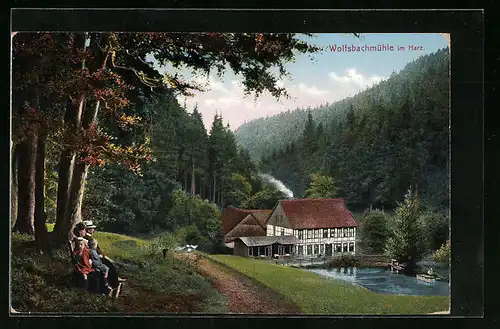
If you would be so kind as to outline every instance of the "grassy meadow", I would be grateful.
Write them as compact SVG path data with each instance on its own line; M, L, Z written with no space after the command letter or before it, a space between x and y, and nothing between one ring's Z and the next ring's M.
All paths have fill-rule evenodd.
M119 275L127 279L119 299L114 299L81 290L72 284L72 268L67 250L57 250L41 255L36 252L33 237L16 234L11 235L11 305L18 312L59 312L86 313L90 312L147 313L197 312L210 313L223 313L227 311L227 301L212 285L211 279L201 275L188 263L169 255L164 259L152 242L112 233L96 232L95 236L105 254L116 262ZM52 231L52 225L48 224L48 230Z
M287 300L297 305L305 314L424 314L449 309L450 297L434 296L405 296L377 294L361 287L355 286L343 281L326 278L314 273L298 269L275 265L263 260L256 260L230 255L206 255L206 257L230 267L248 276L283 295Z

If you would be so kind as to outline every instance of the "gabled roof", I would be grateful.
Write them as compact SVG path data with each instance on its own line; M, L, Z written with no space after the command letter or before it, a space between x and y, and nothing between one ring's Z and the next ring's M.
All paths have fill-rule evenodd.
M248 214L245 218L236 225L233 229L226 233L225 238L226 242L238 237L245 236L262 236L266 235L266 231L260 224L253 214Z
M358 224L345 205L344 199L340 198L312 198L310 199L303 199L283 200L279 201L284 213L293 229L335 228L346 227L357 227Z
M266 235L266 231L259 225L255 225L245 224L240 223L232 230L225 236L225 241L228 242L235 239L235 238L247 236L264 236ZM253 215L248 215L251 216Z
M242 237L236 238L242 241L245 245L249 247L256 246L264 246L271 245L275 243L284 244L296 244L300 242L295 236L289 235L282 236L252 236Z
M262 227L265 228L266 226L266 222L268 218L272 211L273 210L250 210L253 215L257 220Z
M256 220L259 225L263 228L265 228L265 221L269 215L271 211L269 210L252 210L236 208L232 207L227 207L229 208L224 209L221 219L222 223L221 227L224 235L228 233L233 229L244 219L250 214L252 214Z

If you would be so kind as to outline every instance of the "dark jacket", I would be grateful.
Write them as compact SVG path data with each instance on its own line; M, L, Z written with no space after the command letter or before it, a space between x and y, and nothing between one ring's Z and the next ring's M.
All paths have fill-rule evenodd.
M104 257L104 255L100 249L99 244L96 248L97 253L102 257ZM93 239L91 235L87 233L85 237L85 238L90 244L91 239L92 241Z
M90 253L92 261L92 264L93 268L100 272L105 273L108 269L109 268L105 265L103 263L100 256L99 255L96 250L90 249Z

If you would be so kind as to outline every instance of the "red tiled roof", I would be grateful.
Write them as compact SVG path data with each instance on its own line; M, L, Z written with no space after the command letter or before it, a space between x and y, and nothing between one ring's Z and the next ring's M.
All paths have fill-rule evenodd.
M284 200L280 201L284 213L288 219L290 224L293 229L333 228L344 227L355 227L359 226L347 208L343 199L339 198L334 199L326 198L319 198L317 199L304 199Z
M223 213L221 217L222 223L221 227L224 235L225 235L238 225L248 214L253 214L256 219L261 226L265 228L265 222L267 218L271 212L271 210L252 210L236 208L232 207L227 207L229 208L224 209Z

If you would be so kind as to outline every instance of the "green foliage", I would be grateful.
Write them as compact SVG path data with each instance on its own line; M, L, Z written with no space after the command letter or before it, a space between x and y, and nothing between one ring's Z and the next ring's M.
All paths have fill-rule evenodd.
M288 301L298 306L301 311L307 314L337 314L341 315L350 314L424 314L449 309L450 297L436 296L412 296L377 294L366 289L353 285L341 280L333 280L308 271L275 265L265 261L227 255L213 255L207 257L224 264L246 275L279 293Z
M450 264L451 252L451 243L449 239L433 254L433 258L435 261L447 264Z
M252 191L252 187L249 181L242 175L237 173L233 173L230 178L226 183L224 187L227 192L225 192L226 199L225 201L228 206L240 207L243 202L247 200L250 195Z
M361 220L360 235L360 243L362 248L368 252L378 254L384 253L387 240L389 235L389 231L388 220L387 215L381 211L377 210L375 211L367 212L363 215Z
M439 249L449 238L449 216L446 212L442 211L434 211L428 210L419 215L419 224L422 229L423 233L423 240L426 251L433 251Z
M248 150L254 159L260 160L262 172L266 172L280 180L293 191L296 196L303 196L312 173L320 173L331 176L335 181L338 195L344 198L350 206L364 208L371 207L393 209L403 197L408 185L418 186L423 207L433 210L440 210L448 207L449 195L448 159L449 137L448 121L449 117L449 49L442 49L433 54L422 56L385 80L354 96L332 104L326 104L314 109L298 109L280 113L275 116L255 120L241 126L236 132L237 141Z
M222 244L222 239L220 225L220 213L216 206L203 200L197 196L193 197L185 194L180 190L176 190L173 196L173 205L168 214L168 217L172 227L176 229L181 228L187 231L181 231L180 239L186 243L199 245L199 250L210 252L219 248Z
M311 182L306 192L306 197L311 198L333 198L337 196L336 188L332 177L327 176L315 173L311 175Z
M263 189L258 192L250 197L247 201L242 203L241 207L248 209L271 209L275 206L278 201L286 198L285 194L273 186L269 185L265 185Z
M227 301L212 285L211 281L198 273L191 264L175 258L169 253L165 259L156 255L147 255L146 248L149 242L116 234L97 232L96 235L102 250L116 262L120 276L128 278L121 294L122 298L114 299L80 290L74 286L71 280L73 270L66 250L57 250L41 255L36 252L33 237L16 234L12 234L12 307L21 312L63 312L80 313L99 312L140 313L173 312L207 312L222 313L227 312Z
M336 257L327 262L326 267L329 268L337 268L350 267L354 267L359 265L357 260L355 256L346 254L344 254L339 257Z
M408 262L410 267L414 267L416 263L421 257L424 249L422 239L423 233L418 221L419 211L419 203L417 198L409 191L405 197L404 201L397 207L395 215L392 219L392 222L390 235L387 241L386 250L389 254L399 262Z

